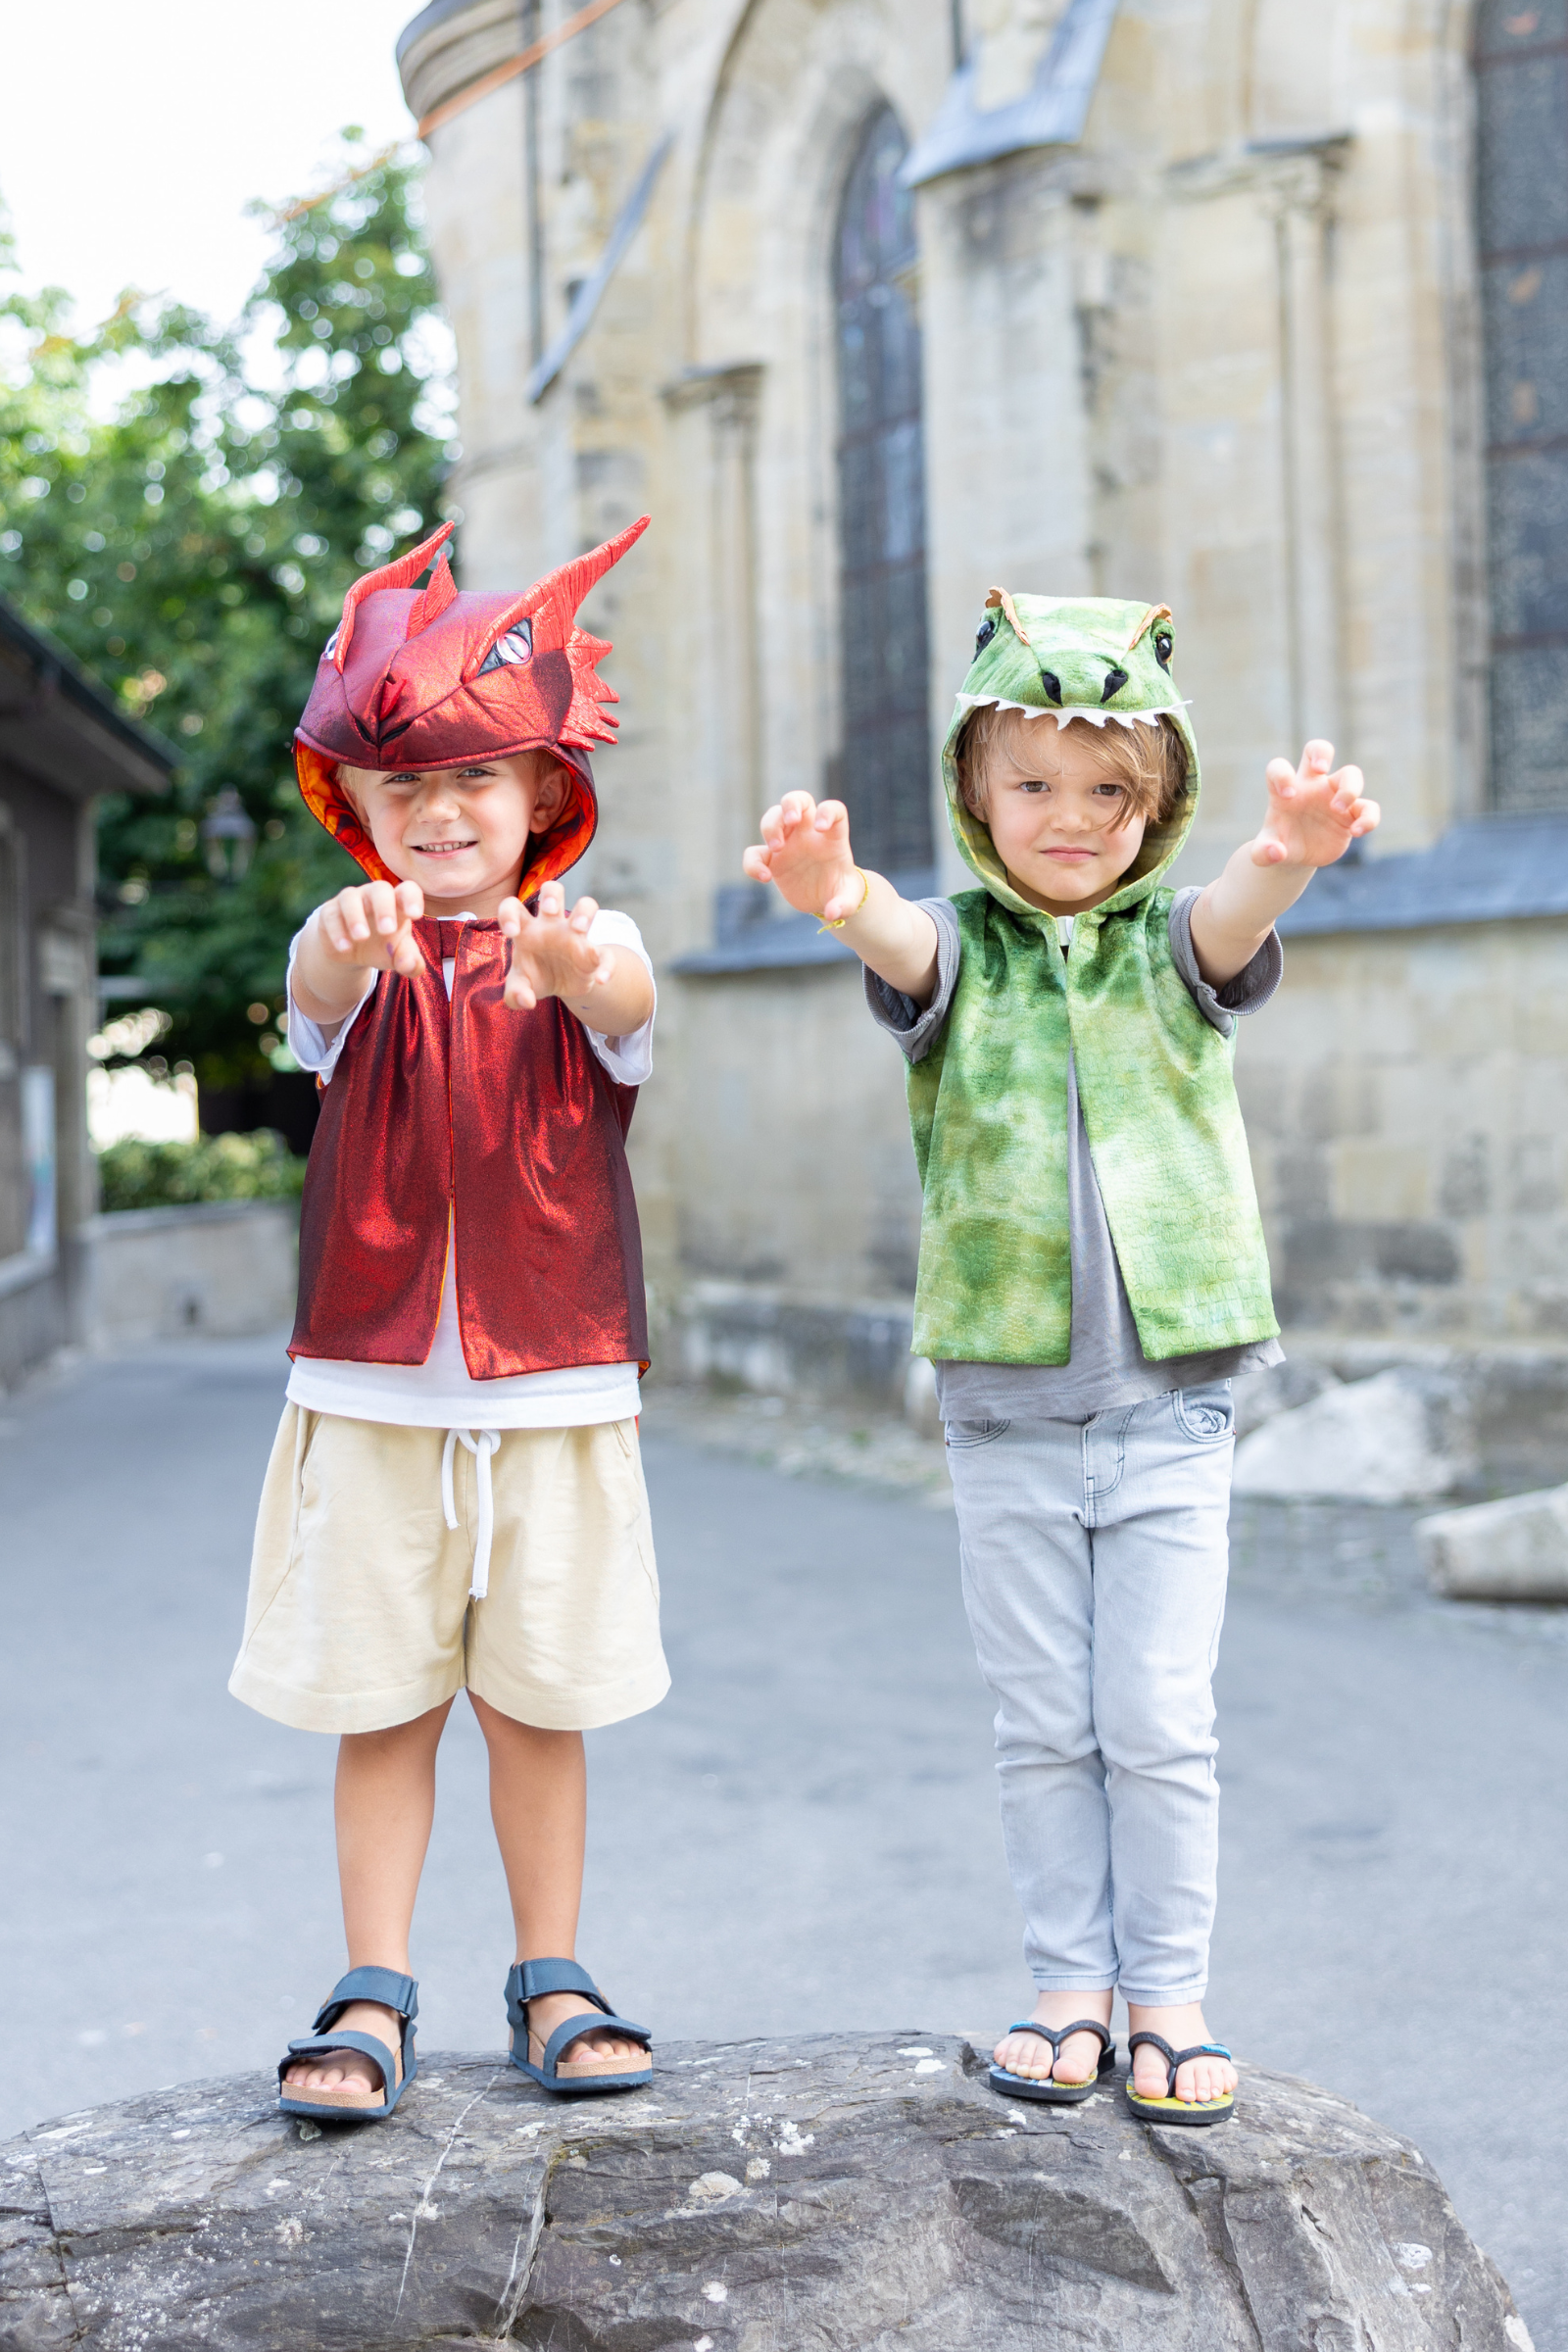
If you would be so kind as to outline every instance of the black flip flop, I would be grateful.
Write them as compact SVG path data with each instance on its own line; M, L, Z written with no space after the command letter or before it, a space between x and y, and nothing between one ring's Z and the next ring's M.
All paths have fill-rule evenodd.
M1030 2099L1055 2104L1079 2104L1091 2095L1100 2080L1115 2066L1115 2044L1107 2029L1097 2021L1085 2019L1054 2031L1032 2020L1019 2021L1009 2028L1008 2033L1032 2033L1052 2045L1054 2064L1066 2038L1085 2031L1098 2036L1102 2046L1095 2077L1082 2082L1058 2082L1054 2078L1039 2079L1021 2077L994 2063L989 2070L990 2086L1004 2096Z
M1220 2099L1201 2103L1179 2100L1175 2094L1176 2076L1182 2064L1200 2055L1215 2055L1231 2061L1233 2053L1223 2045L1205 2043L1175 2051L1161 2036L1151 2032L1138 2032L1129 2036L1130 2055L1146 2044L1155 2047L1167 2061L1168 2075L1166 2095L1151 2098L1134 2090L1131 2070L1124 2090L1132 2112L1150 2122L1165 2125L1204 2127L1223 2122L1235 2111L1235 2093L1227 2093Z

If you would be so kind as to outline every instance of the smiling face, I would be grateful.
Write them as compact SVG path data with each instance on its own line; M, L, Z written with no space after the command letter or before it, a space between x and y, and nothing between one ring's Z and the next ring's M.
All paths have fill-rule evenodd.
M561 812L569 783L560 764L541 751L479 760L459 767L408 772L372 770L339 765L338 781L358 808L381 861L397 879L419 882L429 916L466 911L487 919L518 886L531 836L547 833Z
M1112 896L1142 848L1148 818L1107 766L1105 746L1086 726L1058 726L1054 717L1006 713L987 746L974 790L978 807L1013 889L1031 904L1053 914L1077 914Z

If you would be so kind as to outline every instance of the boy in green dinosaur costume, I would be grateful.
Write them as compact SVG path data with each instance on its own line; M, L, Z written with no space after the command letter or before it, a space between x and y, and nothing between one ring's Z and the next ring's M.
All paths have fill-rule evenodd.
M863 961L870 1009L904 1047L923 1206L913 1349L934 1359L959 1526L964 1595L983 1672L995 1694L1004 1838L1039 2000L997 2045L991 2080L1004 2095L1073 2103L1114 2063L1108 2026L1117 1987L1129 2006L1134 2110L1163 2123L1215 2123L1233 2111L1236 2073L1202 2016L1218 1853L1211 1678L1223 1612L1235 1375L1281 1361L1264 1244L1231 1073L1236 1018L1268 1001L1280 979L1276 917L1379 816L1353 766L1331 773L1332 746L1308 742L1299 764L1271 762L1264 823L1206 889L1170 890L1162 880L1195 820L1200 783L1197 746L1171 675L1175 631L1167 607L1009 595L993 589L942 757L952 833L981 887L914 904L855 863L846 808L794 793L767 813L745 869L840 932Z

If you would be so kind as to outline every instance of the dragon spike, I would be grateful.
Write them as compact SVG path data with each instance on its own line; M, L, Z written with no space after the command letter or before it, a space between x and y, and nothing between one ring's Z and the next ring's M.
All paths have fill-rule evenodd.
M433 622L456 599L458 593L447 553L443 547L431 570L431 575L423 594L411 609L406 635L412 638Z
M1031 640L1020 622L1011 596L1005 589L994 586L989 590L985 602L986 608L994 610L1000 606L1018 640L1026 647L1031 647Z
M450 537L455 526L448 521L426 540L403 558L362 577L351 585L345 596L342 615L332 653L333 662L339 674L343 672L353 634L357 608L364 598L378 590L411 588Z
M498 641L524 616L532 621L534 651L566 650L571 643L577 609L593 587L646 530L652 518L646 514L601 546L562 565L517 597L496 616L476 654L479 662Z
M1171 607L1161 604L1148 608L1128 640L1124 651L1129 652L1134 650L1150 627L1159 618L1172 618Z

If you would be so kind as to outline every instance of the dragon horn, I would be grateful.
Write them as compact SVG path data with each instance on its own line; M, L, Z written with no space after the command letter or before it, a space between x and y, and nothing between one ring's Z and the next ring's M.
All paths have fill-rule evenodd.
M365 575L351 585L346 594L333 655L334 663L339 673L343 671L352 638L357 607L366 596L378 590L411 588L451 535L455 525L449 521L408 555L385 566Z
M525 616L533 622L534 651L565 650L570 642L577 609L595 585L647 529L652 517L646 514L607 542L552 571L512 602L490 624L484 644L476 650L476 660L482 662L490 647Z

